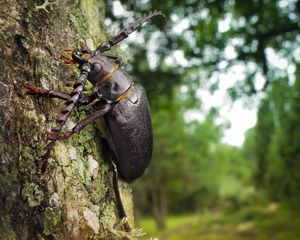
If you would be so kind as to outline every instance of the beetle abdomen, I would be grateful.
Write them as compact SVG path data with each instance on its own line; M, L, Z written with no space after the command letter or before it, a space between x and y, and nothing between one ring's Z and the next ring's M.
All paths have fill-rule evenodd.
M125 181L129 182L139 177L143 174L149 163L152 155L153 140L152 131L150 112L148 101L144 89L139 85L135 85L134 91L137 97L138 101L134 103L126 98L121 100L105 117L106 122L110 136L108 140L110 145L116 156L117 164L116 162L119 174Z

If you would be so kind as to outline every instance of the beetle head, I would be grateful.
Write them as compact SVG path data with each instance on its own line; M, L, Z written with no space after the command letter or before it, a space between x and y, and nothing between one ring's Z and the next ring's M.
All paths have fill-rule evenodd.
M85 63L87 63L89 58L92 53L90 50L84 49L80 49L82 50L77 50L73 51L72 56L72 58L74 62L79 64L81 65Z

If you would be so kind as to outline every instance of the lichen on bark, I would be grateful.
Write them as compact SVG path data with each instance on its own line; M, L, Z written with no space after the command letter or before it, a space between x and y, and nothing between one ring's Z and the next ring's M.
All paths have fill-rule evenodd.
M71 89L77 75L76 70L66 66L60 61L59 57L64 48L79 47L84 40L91 45L96 45L105 40L107 32L104 26L104 4L102 0L86 1L59 0L46 11L42 8L36 7L42 5L44 1L32 1L3 0L0 4L0 78L0 217L0 230L2 239L109 239L134 238L141 233L136 230L129 234L123 231L117 213L114 194L112 187L112 177L107 165L101 157L101 146L99 142L97 129L91 126L69 140L57 142L49 162L48 170L44 175L40 176L40 161L46 144L45 130L51 128L64 106L61 101L25 96L23 86L25 82L41 87L62 90ZM128 222L133 226L131 190L127 183L120 181L120 188L124 204L129 217ZM86 109L74 111L67 127L69 127L86 115Z

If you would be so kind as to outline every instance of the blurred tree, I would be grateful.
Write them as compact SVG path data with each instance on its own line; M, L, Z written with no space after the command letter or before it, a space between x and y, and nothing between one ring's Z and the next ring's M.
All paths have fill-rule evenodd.
M275 133L270 155L270 168L268 174L268 179L272 196L278 200L284 200L290 203L294 207L299 208L300 194L299 195L300 179L300 158L299 154L300 142L300 130L299 126L300 114L299 104L300 78L300 67L298 64L296 74L296 80L288 92L283 90L282 94L286 97L281 98L282 108L280 120L277 126L277 132Z
M267 189L270 194L272 200L279 201L285 201L290 203L294 208L300 200L299 189L300 183L298 174L300 169L299 158L298 154L299 148L299 134L298 123L300 119L299 112L299 92L300 72L298 66L295 76L297 80L292 84L288 77L273 79L272 87L266 92L266 96L262 101L258 113L258 118L256 126L250 131L245 142L244 149L248 153L252 151L251 158L256 160L256 164L255 179L257 184L263 189Z
M214 161L212 158L220 143L221 133L221 128L215 125L214 120L214 114L207 116L205 120L201 123L198 121L193 121L187 124L186 129L186 135L184 140L185 144L185 150L187 155L189 168L188 169L188 183L186 184L185 193L180 195L180 204L175 201L173 202L172 207L177 212L181 213L186 211L190 212L196 210L200 210L208 206L212 206L215 204L216 200L217 177L213 171L214 167Z
M188 70L204 68L209 74L227 71L235 66L244 66L245 76L230 92L233 98L239 97L245 94L251 95L261 90L266 90L277 71L272 64L270 58L273 51L289 60L300 57L293 50L297 48L300 40L298 36L300 29L299 0L253 0L247 1L229 0L197 1L193 0L185 1L168 0L164 1L150 0L143 1L143 5L138 0L120 0L128 11L132 11L135 15L148 12L155 9L159 9L166 14L167 22L166 31L155 43L160 46L156 51L160 63L177 51L184 51L184 57L189 61ZM148 25L146 29L142 29L143 35L147 42L151 39L151 35L156 29ZM109 1L106 6L107 14L113 18L117 18L112 13L113 5L115 1ZM265 77L265 81L260 87L258 78L262 73ZM157 63L155 71L160 73L161 66ZM177 64L170 69L178 71ZM184 61L181 59L177 59L179 64ZM143 60L146 56L147 50L144 54ZM134 71L138 71L135 66Z
M257 123L255 127L255 141L253 151L255 152L257 160L256 166L254 174L254 178L255 184L257 188L262 189L265 187L265 176L267 168L268 149L270 145L274 131L274 121L272 113L273 104L268 97L261 101L257 116Z

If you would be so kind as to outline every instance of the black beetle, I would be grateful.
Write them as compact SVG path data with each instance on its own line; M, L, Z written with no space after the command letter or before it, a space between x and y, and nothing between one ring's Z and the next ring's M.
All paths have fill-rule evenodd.
M73 133L79 133L83 128L99 119L102 119L100 126L103 136L104 155L114 173L114 187L121 219L126 216L121 200L117 181L118 175L127 182L131 182L142 175L147 167L150 161L152 153L152 130L150 112L147 98L144 90L139 84L134 84L123 66L119 57L103 53L124 39L138 27L156 15L164 18L164 14L155 10L137 21L108 41L103 43L94 51L84 49L72 51L72 60L66 61L66 63L79 63L80 77L74 85L73 91L69 94L63 92L35 87L29 84L25 84L28 93L34 95L44 96L66 100L66 109L62 111L62 115L57 121L57 126L48 133L48 139L50 142L46 148L46 152L42 160L42 174L46 171L48 159L56 141L70 137ZM92 103L94 113L76 124L72 130L62 133L61 131L75 105L87 105ZM93 84L94 88L93 94L86 98L79 98L87 79Z

